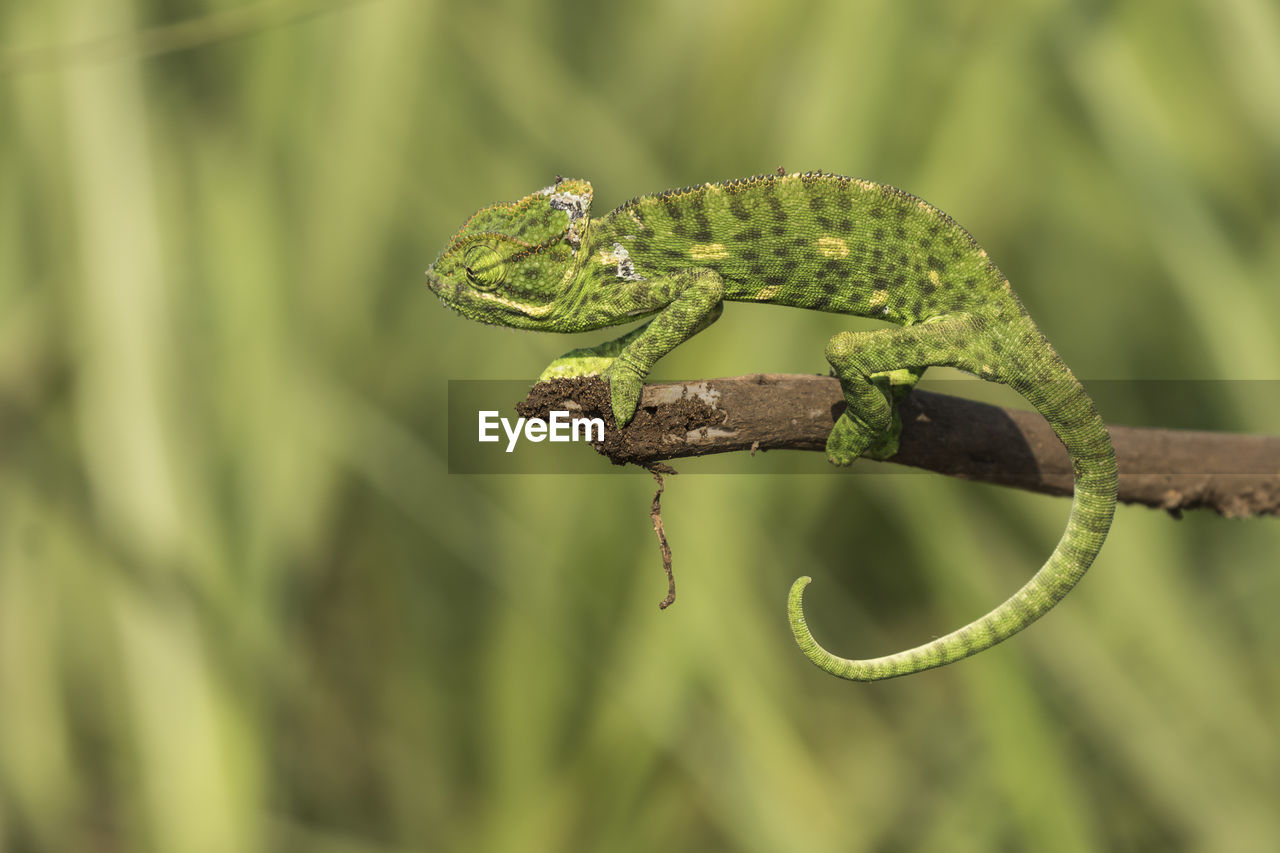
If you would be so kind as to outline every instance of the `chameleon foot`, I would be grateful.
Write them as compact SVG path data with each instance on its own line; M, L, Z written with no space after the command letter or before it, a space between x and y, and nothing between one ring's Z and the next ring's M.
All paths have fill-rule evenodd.
M612 409L616 426L620 429L631 421L636 411L643 386L643 375L621 359L617 359L601 374L609 384L611 396Z
M889 430L877 431L855 419L846 412L839 417L826 442L826 452L829 461L838 466L847 466L860 456L872 459L885 460L898 452L901 425L896 421Z

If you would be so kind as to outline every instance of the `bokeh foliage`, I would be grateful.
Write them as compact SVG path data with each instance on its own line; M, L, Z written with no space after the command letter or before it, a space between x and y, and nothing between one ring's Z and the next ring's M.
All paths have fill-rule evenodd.
M1280 585L1277 523L1122 509L1096 568L1065 605L1017 640L955 667L875 686L826 678L794 650L782 613L790 579L813 573L811 624L829 648L854 656L888 651L942 632L997 602L1047 556L1066 517L1066 502L927 476L844 476L791 454L744 461L739 475L697 475L697 462L668 484L665 506L681 597L669 612L646 511L653 483L643 474L463 477L446 472L446 380L528 377L581 338L519 334L469 325L429 298L420 273L471 209L527 193L559 173L592 179L601 211L641 192L786 168L831 170L903 186L954 214L995 257L1069 364L1084 378L1134 380L1128 422L1162 426L1162 394L1145 394L1140 379L1219 379L1196 427L1275 433L1280 404L1268 380L1280 380L1280 11L1272 0L963 2L450 3L149 0L16 0L0 5L0 849L20 851L797 850L1260 850L1280 845ZM722 321L659 365L659 379L823 369L822 344L846 319L733 305Z

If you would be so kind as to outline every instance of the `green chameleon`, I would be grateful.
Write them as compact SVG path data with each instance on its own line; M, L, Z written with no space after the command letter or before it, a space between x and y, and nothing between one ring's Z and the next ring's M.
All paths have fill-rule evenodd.
M948 664L991 647L1030 625L1066 595L1089 568L1107 535L1116 503L1117 469L1109 435L1090 398L1032 321L1000 271L964 229L943 212L907 192L863 180L813 172L710 183L634 198L597 221L589 217L593 188L586 180L562 179L515 202L484 208L467 220L426 274L430 290L466 318L494 325L557 332L581 332L651 317L639 328L599 346L571 351L548 367L539 379L600 374L610 384L612 415L620 428L632 420L646 375L660 358L720 317L724 300L766 303L886 320L897 326L870 332L841 332L828 341L825 353L848 403L825 444L829 461L844 467L861 455L882 460L896 453L900 428L894 405L932 364L955 367L1016 390L1048 420L1074 460L1074 499L1066 530L1048 561L1022 588L990 612L960 629L909 650L867 660L840 659L819 645L805 623L801 597L810 577L795 580L789 595L788 616L797 642L810 661L835 676L860 681L890 678Z

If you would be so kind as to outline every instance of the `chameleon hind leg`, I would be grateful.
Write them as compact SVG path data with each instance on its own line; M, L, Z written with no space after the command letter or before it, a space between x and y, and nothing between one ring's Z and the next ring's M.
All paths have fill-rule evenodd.
M880 371L869 374L841 375L840 368L835 368L846 398L846 408L835 424L826 444L828 460L836 465L847 466L860 456L883 461L897 454L902 425L897 409L898 404L916 385L926 368L922 366ZM888 424L882 427L880 400L888 406ZM864 391L866 382L870 382L872 390L869 394Z
M901 426L896 405L915 385L926 368L935 364L971 368L973 360L965 357L968 346L985 326L979 317L969 314L957 314L913 326L860 333L844 332L832 337L826 348L826 357L841 384L847 404L827 440L826 450L830 462L845 467L861 456L884 460L897 453Z

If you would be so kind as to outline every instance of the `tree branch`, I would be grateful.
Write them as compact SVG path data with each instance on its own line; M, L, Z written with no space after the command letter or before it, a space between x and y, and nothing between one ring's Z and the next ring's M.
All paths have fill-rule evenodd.
M694 382L645 385L635 420L619 433L614 427L606 384L596 377L539 383L517 407L521 415L544 417L553 409L565 409L606 420L606 439L595 448L616 463L651 467L663 460L741 450L795 449L820 451L845 402L837 379L811 375L761 374ZM1163 509L1176 516L1186 509L1208 508L1228 517L1280 515L1280 437L1114 426L1109 429L1117 452L1120 474L1119 500ZM958 477L1056 495L1072 494L1072 468L1065 450L1041 415L923 391L914 391L898 407L904 425L899 452L888 461Z

